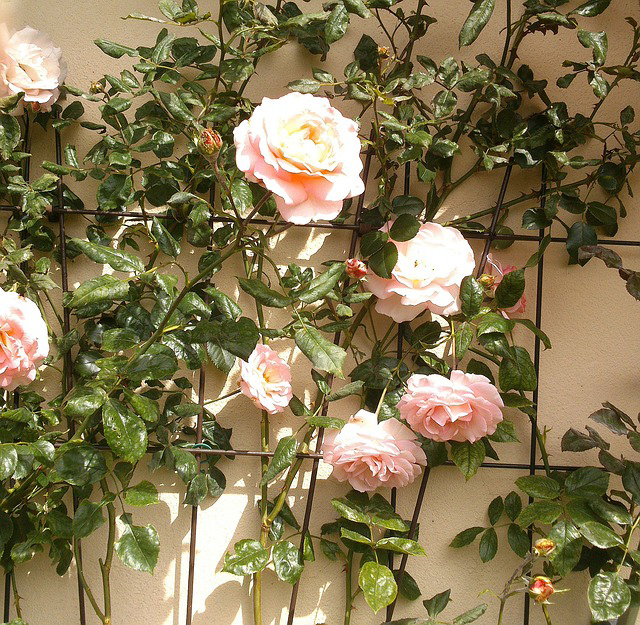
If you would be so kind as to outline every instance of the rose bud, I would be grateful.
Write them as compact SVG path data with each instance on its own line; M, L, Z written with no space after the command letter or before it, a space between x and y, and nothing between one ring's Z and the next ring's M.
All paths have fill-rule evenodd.
M485 290L491 290L495 283L495 276L488 274L482 274L478 280L480 284L484 287Z
M529 586L529 592L536 602L541 603L546 603L548 599L555 591L551 579L544 576L536 576L531 582Z
M366 276L367 272L367 268L365 263L359 259L351 258L346 261L346 272L348 276L356 280L360 280Z
M203 156L208 157L213 156L218 153L222 146L223 145L221 136L217 131L205 128L200 134L197 141L197 145L200 152Z
M534 544L534 553L538 556L545 557L549 555L555 550L556 546L555 542L552 540L547 538L543 538L538 540Z

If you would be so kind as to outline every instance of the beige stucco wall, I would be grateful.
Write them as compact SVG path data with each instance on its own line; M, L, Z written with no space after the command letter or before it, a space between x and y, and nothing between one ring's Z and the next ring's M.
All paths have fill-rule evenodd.
M621 281L600 263L590 263L586 268L568 267L562 246L553 243L546 254L543 326L555 346L541 357L540 423L549 428L548 445L554 463L573 464L588 457L560 453L560 439L570 425L582 429L587 416L607 399L633 415L639 410L637 353L640 348L640 306L627 294ZM439 468L431 476L421 519L421 540L429 557L412 561L409 568L427 597L452 586L455 614L476 604L483 590L499 591L518 562L508 551L504 529L499 538L504 547L494 561L483 566L474 547L456 551L447 546L454 534L469 526L486 524L485 507L497 494L507 495L520 471L484 469L467 485L454 468ZM251 622L249 582L220 572L223 554L238 539L257 535L258 461L240 458L222 465L229 485L222 499L205 505L199 515L193 625L237 625ZM114 73L128 61L108 59L91 42L100 37L135 46L153 41L157 28L151 24L119 19L133 10L156 15L155 0L0 0L0 8L16 27L28 25L47 31L63 49L69 66L69 83L84 87L105 72ZM142 469L139 477L153 479L162 491L162 504L136 512L136 522L154 522L160 534L162 549L155 576L131 572L116 562L113 575L114 625L177 625L185 622L190 510L181 504L183 489L168 472L149 476ZM32 625L79 622L74 569L62 579L57 577L44 555L19 569L18 582L25 618ZM302 577L296 625L342 623L343 577L340 566L319 554ZM287 235L274 254L283 264L297 256L303 265L343 256L349 245L349 234L312 231ZM470 6L468 1L434 0L429 12L439 19L415 50L439 60L457 52L457 32ZM559 37L536 35L523 47L521 57L553 86L565 58L585 58L586 52L569 32ZM252 95L282 95L289 80L308 74L309 65L319 66L318 59L291 45L260 66ZM606 15L593 21L591 30L608 30L611 60L626 55L630 32L623 19L627 14L640 18L639 0L616 0ZM220 410L220 422L234 428L234 441L237 448L259 447L258 411L242 397ZM497 175L482 175L450 197L446 218L494 204L500 183ZM571 577L571 594L559 595L552 610L555 625L585 625L590 622L585 597L585 580L576 575ZM329 499L347 490L330 478L323 467L315 501L312 532L318 534L320 525L334 517ZM266 622L285 623L290 588L270 573L266 574ZM340 74L360 36L364 22L356 19L355 27L331 53L325 65ZM90 583L99 589L97 559L103 550L104 536L99 532L83 543ZM528 425L521 414L515 414L523 444L501 448L503 461L528 462ZM494 18L475 46L493 54L501 47L502 1ZM640 238L640 213L635 199L626 202L630 215L620 227L619 238ZM618 90L605 105L605 114L612 116L638 96L637 86ZM557 97L569 98L570 106L586 111L593 101L589 89L577 84ZM535 249L529 244L519 244L498 255L519 266ZM309 473L305 473L291 495L300 518L303 512ZM355 625L376 624L383 621L359 602L354 618ZM418 484L399 493L399 509L410 517ZM536 180L514 176L509 193L512 198L537 186ZM299 426L292 414L273 418L273 436ZM208 377L207 398L220 395L226 380L212 372ZM34 151L51 159L51 137L36 133ZM395 617L423 614L422 605L400 601ZM296 393L311 387L303 360L296 374ZM521 601L512 601L505 623L516 625L521 622ZM640 268L640 249L623 248L625 265ZM535 269L528 274L531 316L535 300ZM74 283L87 277L83 267L73 265L71 278ZM495 623L495 602L485 595L492 607L481 623ZM235 287L231 269L220 285L229 292ZM82 136L66 136L66 140L87 147ZM534 607L532 623L541 623L541 616ZM81 235L83 224L70 224ZM291 346L280 342L278 348L286 352Z

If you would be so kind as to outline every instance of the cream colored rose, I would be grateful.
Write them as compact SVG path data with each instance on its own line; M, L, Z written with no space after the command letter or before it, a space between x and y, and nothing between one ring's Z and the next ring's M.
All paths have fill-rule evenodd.
M313 221L334 219L340 212L345 199L357 196L364 192L364 185L360 177L362 166L357 124L331 106L328 99L300 93L291 93L277 99L264 98L248 120L243 121L234 131L237 167L253 182L258 182L273 193L279 212L287 222L305 224Z
M0 24L0 95L5 96L24 92L23 102L30 103L34 110L49 111L59 96L59 88L66 76L66 65L62 59L62 52L46 34L29 27L10 34L5 24ZM22 111L22 106L13 111L19 115Z

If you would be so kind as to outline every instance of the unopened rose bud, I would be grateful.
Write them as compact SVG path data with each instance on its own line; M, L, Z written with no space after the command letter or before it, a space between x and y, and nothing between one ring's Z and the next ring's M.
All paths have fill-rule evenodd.
M536 602L541 603L545 603L548 599L555 591L551 579L544 576L535 576L529 586L529 592Z
M366 276L367 272L367 268L364 262L358 259L353 258L346 260L346 271L348 276L356 280L360 280Z
M536 555L544 557L549 555L554 551L556 547L556 543L552 540L547 538L543 538L538 540L534 544L534 551Z
M203 156L213 156L220 150L223 144L221 136L217 131L210 129L203 129L197 141L197 145L200 152Z
M95 94L101 93L104 92L104 88L102 84L98 82L92 82L90 88L90 93Z
M494 286L495 282L495 276L488 274L482 274L478 280L481 285L486 289L490 289Z

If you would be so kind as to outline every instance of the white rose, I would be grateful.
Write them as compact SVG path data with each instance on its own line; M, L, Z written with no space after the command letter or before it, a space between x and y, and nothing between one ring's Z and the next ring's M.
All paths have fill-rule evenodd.
M6 26L3 23L0 27L0 95L5 96L24 92L24 102L32 103L34 110L49 111L59 96L59 88L66 76L66 65L62 59L62 52L47 35L30 27L25 28L10 35ZM19 106L14 112L19 114L23 111Z

